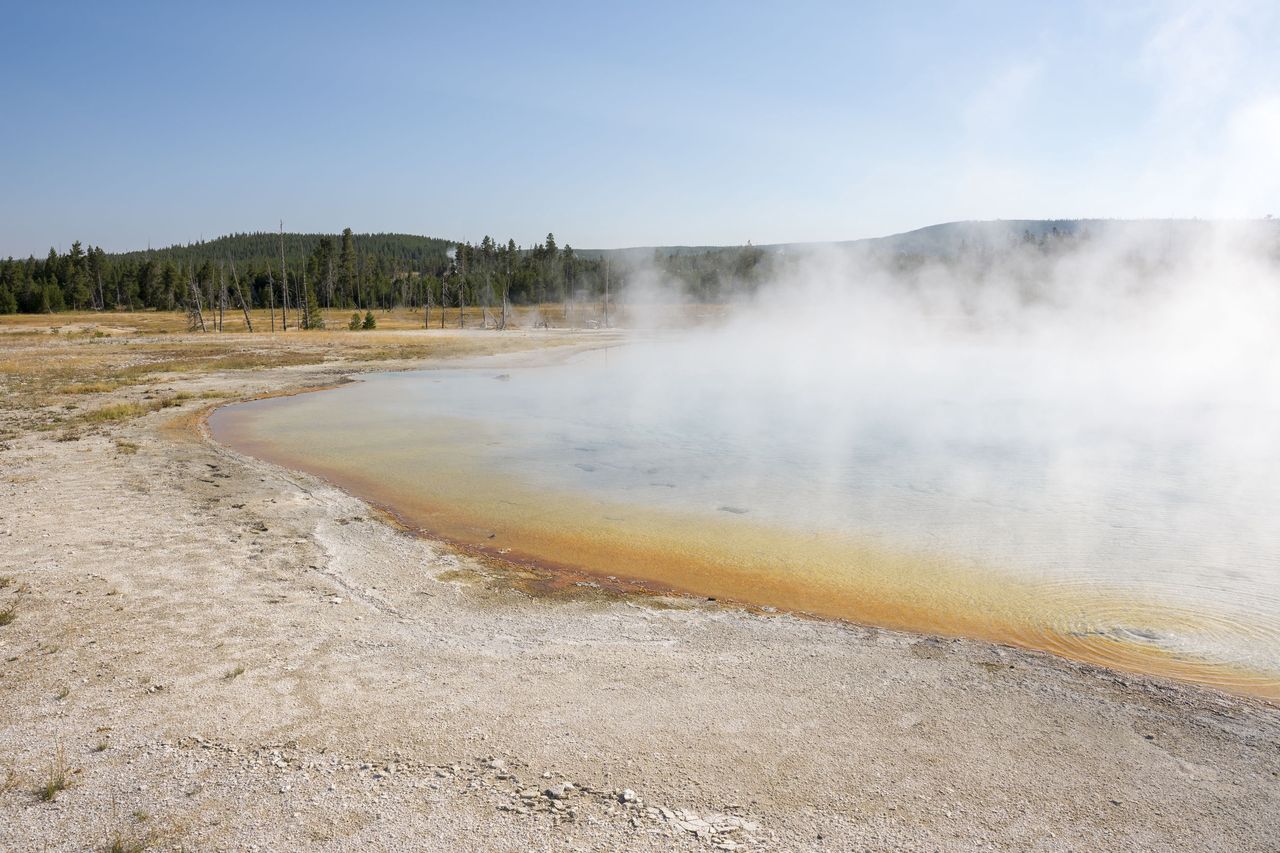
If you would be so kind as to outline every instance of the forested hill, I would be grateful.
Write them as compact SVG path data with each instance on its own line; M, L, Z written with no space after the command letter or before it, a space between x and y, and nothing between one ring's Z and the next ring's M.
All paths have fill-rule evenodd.
M552 233L534 246L522 247L509 239L504 245L487 236L478 244L404 234L355 234L348 228L336 235L265 232L235 234L210 241L114 254L76 241L64 255L51 248L48 257L0 260L0 313L126 309L187 310L200 305L267 307L278 304L367 309L401 306L559 302L590 298L607 288L610 271L605 259L579 257L569 245L560 246Z
M751 294L765 281L784 279L801 267L809 249L839 252L861 265L873 264L908 281L920 271L940 264L964 272L964 280L978 280L1012 266L1027 280L1040 276L1060 257L1102 239L1121 239L1131 248L1129 264L1165 263L1218 227L1232 228L1258 241L1280 262L1280 220L1221 223L1190 220L1097 220L1012 220L946 223L886 237L833 243L719 247L661 247L576 251L551 235L529 247L485 238L477 244L406 234L353 234L349 228L336 235L265 232L236 234L191 244L113 254L76 242L65 255L51 249L48 257L0 260L0 313L56 311L66 309L186 310L197 304L264 307L280 303L366 309L402 306L562 302L600 299L608 288L616 299L632 293L677 292L695 301L720 302Z
M323 240L340 240L340 235L310 233L251 232L234 234L211 240L162 248L107 254L109 258L130 262L161 259L170 260L181 266L206 262L222 263L231 260L243 265L278 265L283 251L287 262L298 262L314 253ZM459 241L418 235L377 233L351 235L355 250L366 255L414 266L435 265L446 259L448 250L458 245Z

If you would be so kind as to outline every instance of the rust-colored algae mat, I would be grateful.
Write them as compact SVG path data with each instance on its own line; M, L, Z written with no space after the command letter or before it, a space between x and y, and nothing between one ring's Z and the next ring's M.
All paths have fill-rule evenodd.
M219 409L209 423L213 438L242 452L321 477L391 513L406 528L518 567L533 568L539 580L525 585L532 590L554 590L592 576L606 586L676 592L740 604L925 633L968 637L1044 651L1121 670L1157 674L1280 701L1280 688L1273 675L1220 661L1179 657L1155 645L1095 631L1061 630L1062 613L1103 611L1117 614L1117 625L1138 624L1152 636L1202 630L1222 617L1207 607L1195 611L1152 604L1103 585L1071 588L1044 584L991 565L941 551L904 549L844 531L804 532L754 521L732 513L681 513L533 486L506 472L488 467L474 448L484 446L494 426L434 417L387 447L381 437L349 437L336 453L317 437L328 427L321 418L298 433L278 431L288 420L292 396ZM269 412L271 427L261 420Z

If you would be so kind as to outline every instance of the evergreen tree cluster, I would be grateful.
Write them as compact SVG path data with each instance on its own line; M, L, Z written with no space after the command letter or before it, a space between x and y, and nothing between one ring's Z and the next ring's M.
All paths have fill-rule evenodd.
M599 302L608 290L614 300L627 301L631 287L653 285L678 292L682 298L705 303L727 302L754 292L766 281L782 278L805 256L786 246L690 247L577 251L548 234L543 241L527 247L486 237L477 244L403 234L355 234L347 228L341 234L245 233L163 249L112 254L76 241L64 255L51 248L48 257L0 260L0 313L108 309L186 311L198 322L195 308L227 310L290 306L290 326L323 327L323 309L377 310L398 307L438 309L481 305L505 320L507 304ZM859 261L910 280L922 270L940 265L978 282L992 273L1013 274L1033 282L1058 258L1090 242L1094 231L1124 235L1136 229L1140 242L1168 254L1208 226L1198 222L1117 223L1082 220L1022 220L1005 222L949 223L889 237L832 245ZM1280 258L1280 231L1271 220L1258 224Z
M210 307L233 300L223 308L237 311L239 304L231 294L240 291L249 307L280 306L286 297L301 326L322 325L321 308L388 309L394 307L498 305L503 297L514 303L561 302L574 298L598 298L604 292L607 263L602 256L582 258L569 246L559 247L553 235L531 247L518 246L513 239L501 244L486 236L478 245L403 234L354 234L348 229L337 235L257 232L163 249L111 254L76 242L65 255L52 248L46 258L0 259L0 313L122 309L187 310L195 303Z
M94 247L85 250L77 240L65 255L59 255L53 248L43 261L33 257L23 261L16 261L11 258L0 262L0 313L45 313L63 310L103 307L103 280L110 277L111 259L102 249Z

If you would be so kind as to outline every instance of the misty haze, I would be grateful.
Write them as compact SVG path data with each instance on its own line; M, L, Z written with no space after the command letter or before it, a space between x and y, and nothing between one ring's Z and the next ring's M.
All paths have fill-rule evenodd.
M1280 851L1280 116L1280 5L1273 0L850 3L440 4L93 4L77 1L6 6L0 198L0 851L814 851L1250 851Z
M571 564L596 545L585 568L601 574L622 572L698 593L924 630L943 628L1128 668L1164 672L1275 697L1280 679L1280 476L1280 347L1280 296L1274 286L1277 229L1266 225L1064 223L1042 242L1017 227L953 228L961 241L907 261L878 247L777 248L767 278L715 320L691 329L662 329L661 315L688 298L683 283L647 265L629 272L640 289L627 312L649 335L629 346L590 351L557 364L496 373L487 368L388 375L334 392L221 409L213 431L289 464L322 472L395 509L424 530L520 558ZM708 577L688 570L678 553L733 552L738 536L771 543ZM788 574L786 595L771 595L756 582L759 574ZM677 526L686 542L671 534L673 519L702 515L707 526ZM898 560L866 559L867 546L892 552ZM573 530L559 542L530 527ZM650 550L656 537L668 556L657 566Z

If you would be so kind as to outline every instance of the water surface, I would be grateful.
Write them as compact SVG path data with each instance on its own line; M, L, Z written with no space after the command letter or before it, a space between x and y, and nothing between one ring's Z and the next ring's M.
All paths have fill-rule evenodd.
M978 342L892 354L843 349L816 375L809 364L788 364L785 353L740 365L743 355L679 340L581 354L561 365L506 369L446 369L378 375L333 390L225 407L210 419L215 437L256 456L317 473L393 510L423 531L509 557L646 580L689 592L898 627L1010 642L1125 669L1160 673L1271 697L1280 696L1280 509L1280 412L1272 399L1215 387L1213 394L1129 381L1125 367L1062 372L1058 353L1010 359L1008 350Z

